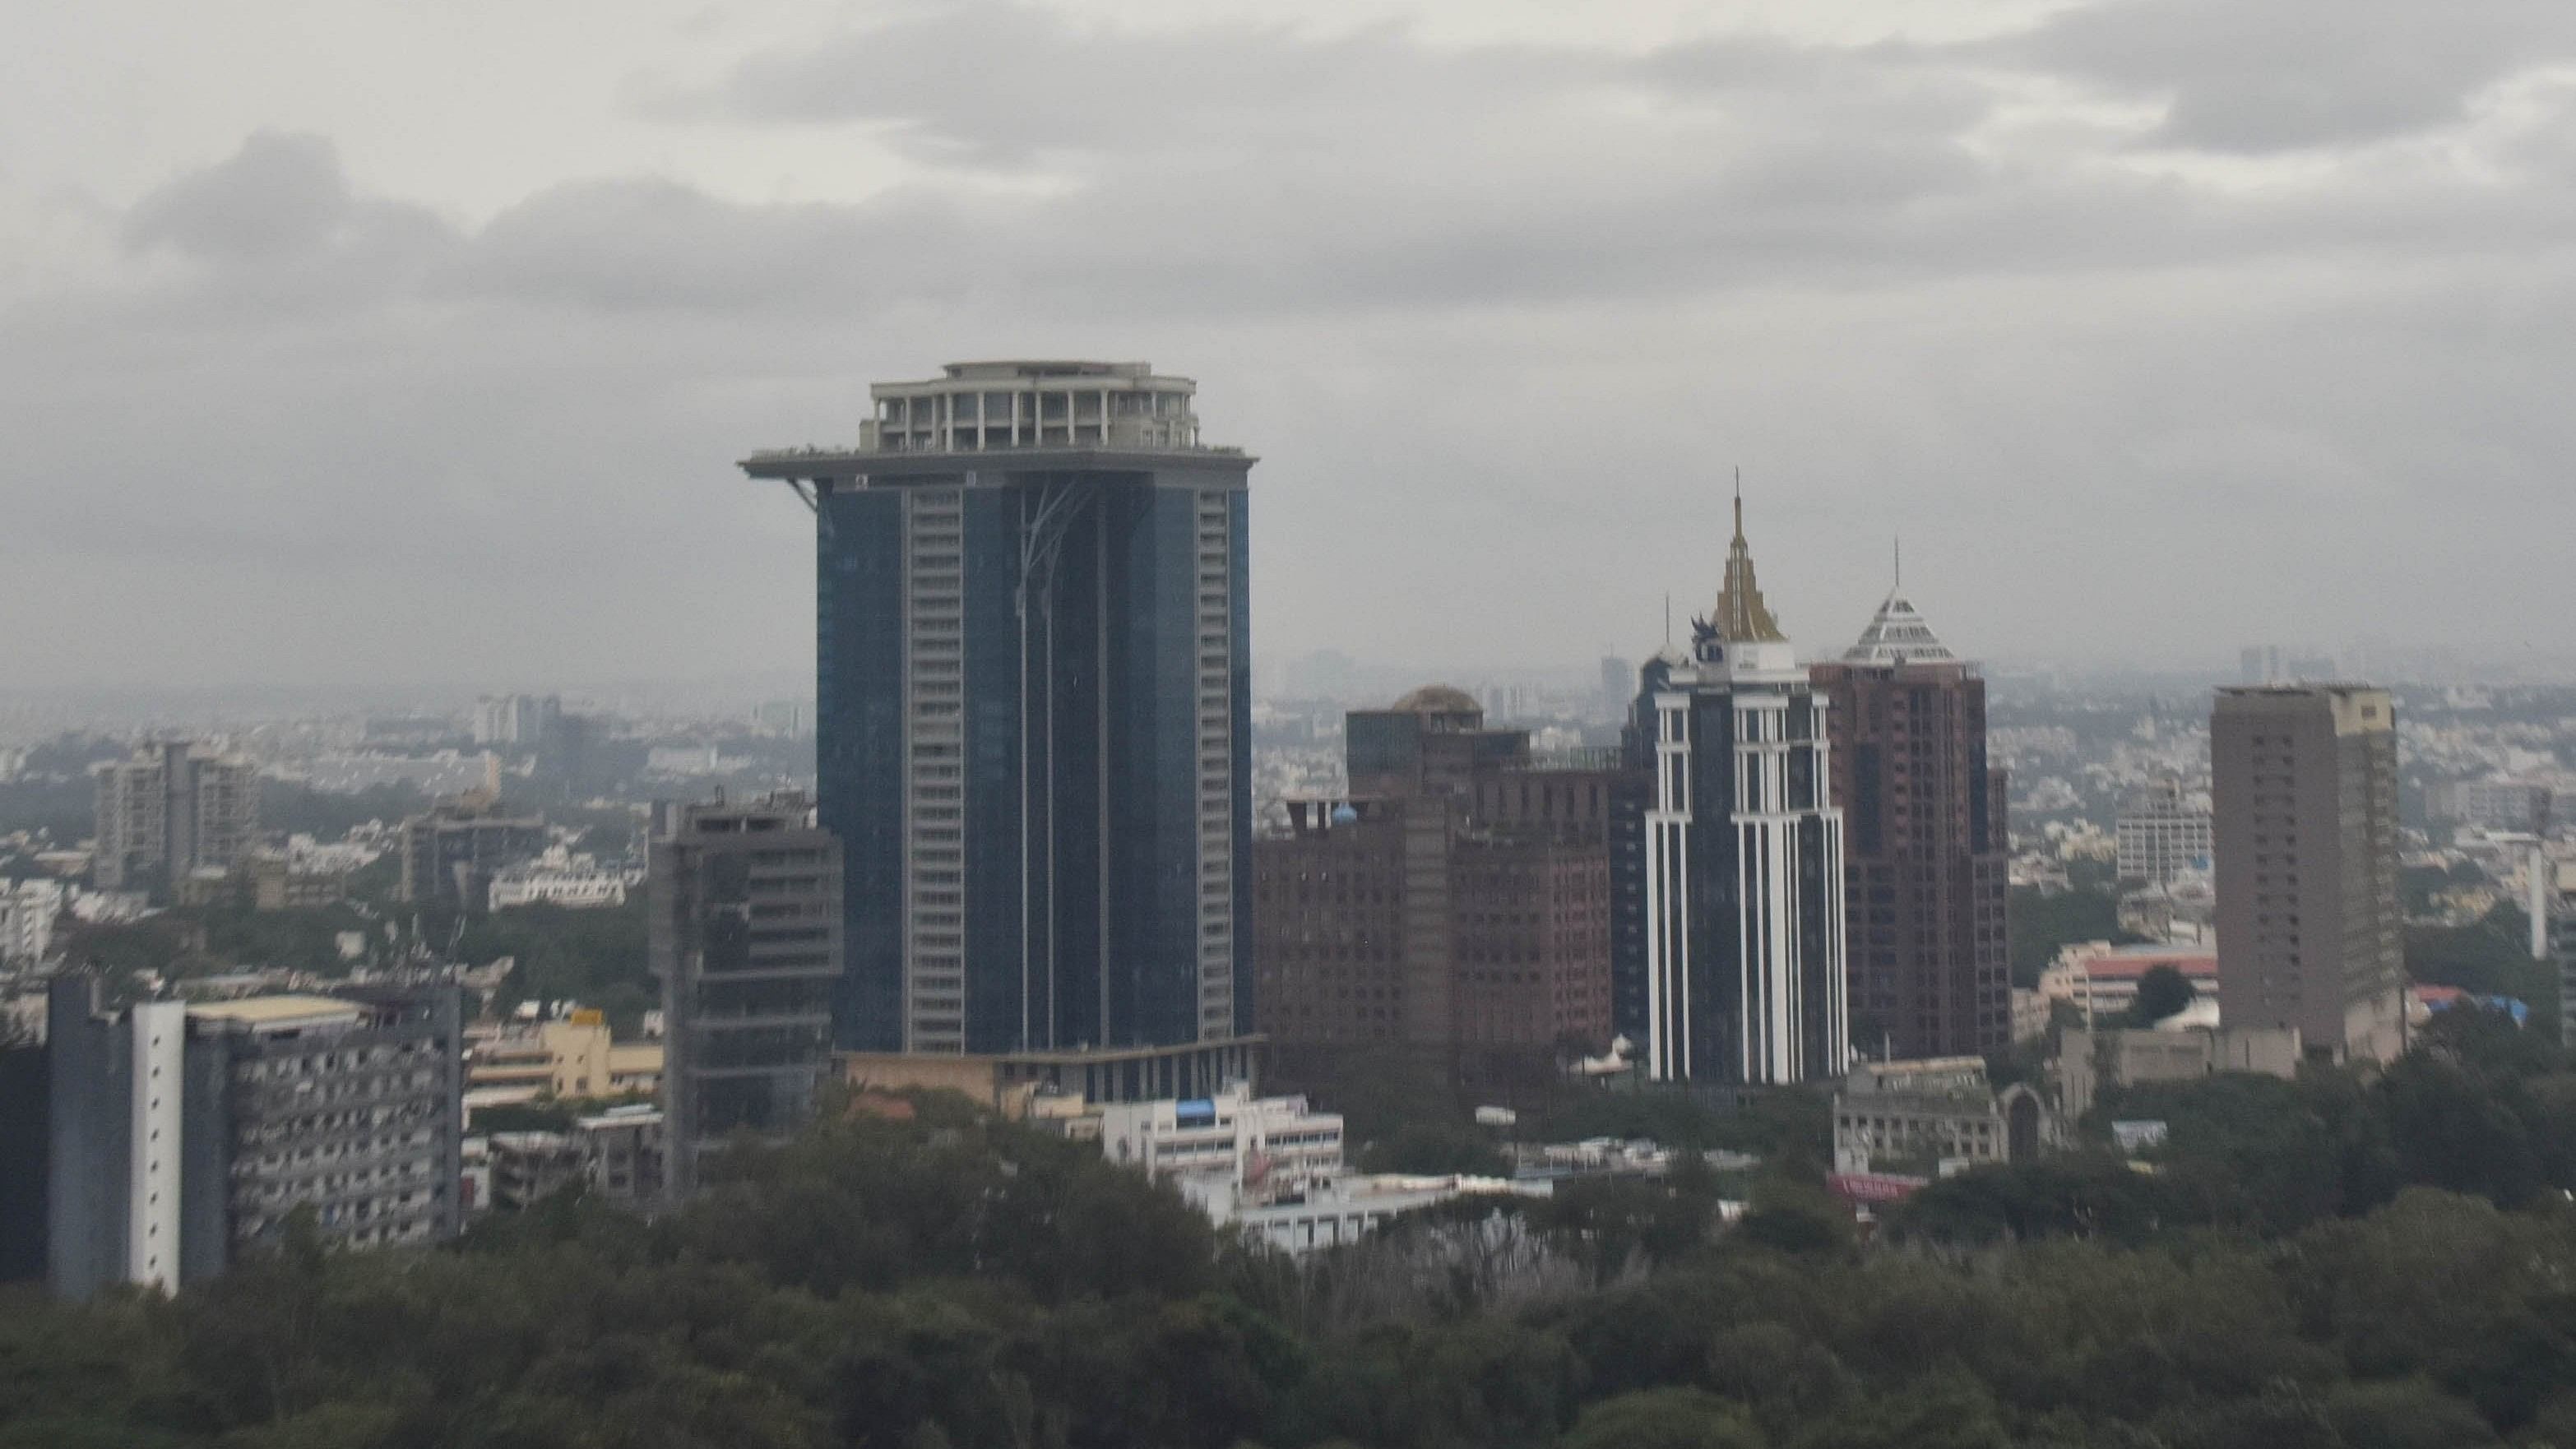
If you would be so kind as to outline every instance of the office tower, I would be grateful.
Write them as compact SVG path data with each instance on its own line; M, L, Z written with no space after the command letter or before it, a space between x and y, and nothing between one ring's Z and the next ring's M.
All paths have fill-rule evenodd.
M2248 646L2240 649L2240 682L2249 685L2268 685L2332 679L2338 673L2333 655L2317 648L2265 644Z
M1599 661L1600 705L1613 719L1623 717L1634 696L1637 681L1636 668L1629 660L1613 656L1604 656Z
M648 947L652 969L663 985L664 1023L663 1087L669 1137L668 1182L675 1196L686 1197L701 1181L701 1157L737 1131L769 1136L790 1132L810 1119L830 1058L833 995L843 974L843 864L841 844L815 823L812 806L801 794L781 793L746 805L686 805L648 848Z
M403 822L398 899L438 910L480 915L487 910L493 881L504 869L533 859L545 851L551 840L542 814L511 815L486 791L439 801L429 812Z
M1973 1056L2007 1045L2012 1034L2007 923L2009 850L2005 776L1988 762L1985 681L1940 641L1900 589L1891 592L1841 662L1816 666L1811 677L1827 698L1833 799L1842 811L1846 885L1845 930L1853 1049L1894 1061Z
M835 1012L836 1040L847 1049L956 1053L1177 1044L1232 1038L1250 1023L1250 758L1245 454L1200 443L1192 382L1137 363L1001 362L949 365L939 379L879 385L857 448L758 453L742 465L751 477L791 481L815 508L818 526L818 760L822 822L841 839L847 860L847 979Z
M1638 752L1653 762L1655 797L1646 815L1645 970L1647 1075L1657 1081L1768 1085L1837 1078L1848 1064L1842 815L1830 802L1831 757L1825 704L1759 592L1743 528L1740 496L1723 584L1712 615L1694 621L1690 652L1668 648L1647 671L1648 695L1640 702Z
M810 706L799 700L773 700L759 705L754 712L754 722L764 732L792 739L802 739L810 730Z
M2404 981L2397 876L2397 780L2393 709L2387 691L2353 684L2221 688L2211 722L2221 1020L2232 1030L2296 1027L2308 1056L2385 1063L2404 1049Z
M99 766L96 772L96 848L92 879L101 890L143 890L166 896L194 872L227 870L255 839L258 828L258 778L255 764L186 741L145 746L128 759Z
M546 743L562 720L560 696L513 695L484 696L477 700L473 737L477 745L534 749Z
M458 990L451 985L352 988L330 995L266 996L216 1002L146 1001L111 1016L99 1013L96 977L66 974L49 987L49 1283L59 1296L85 1299L106 1285L129 1282L172 1288L215 1275L246 1250L276 1244L291 1213L310 1208L323 1239L349 1247L430 1243L453 1235L459 1227L461 1061Z
M2115 821L2116 866L2120 878L2157 886L2167 886L2183 873L2208 871L2213 856L2211 812L2206 797L2184 789L2181 780L2167 777L2135 790L2122 799Z
M1352 712L1347 718L1348 798L1290 800L1290 832L1254 844L1255 926L1261 950L1257 1022L1292 1067L1305 1048L1400 1047L1437 1059L1444 1053L1518 1053L1546 1068L1559 1044L1607 1045L1610 1023L1610 820L1616 770L1536 759L1526 730L1488 728L1474 700L1454 689L1436 686L1409 693L1391 709Z

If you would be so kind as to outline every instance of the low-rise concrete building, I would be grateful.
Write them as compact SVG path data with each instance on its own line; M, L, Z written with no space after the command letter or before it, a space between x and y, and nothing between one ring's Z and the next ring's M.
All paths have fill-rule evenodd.
M2055 1067L2061 1107L2070 1122L2091 1111L2103 1089L2162 1082L2185 1082L2232 1070L2294 1079L2302 1053L2299 1035L2295 1027L2236 1031L2217 1026L2168 1024L2156 1029L2070 1029L2062 1035Z
M1899 1174L1930 1176L1981 1164L2028 1160L2059 1143L2062 1136L2056 1112L2028 1085L2018 1084L1998 1091L1990 1087L1983 1060L1974 1056L1858 1064L1848 1073L1834 1100L1835 1170L1843 1174Z
M1505 1179L1458 1175L1433 1176L1384 1174L1347 1177L1269 1201L1236 1204L1222 1188L1195 1188L1190 1194L1219 1224L1232 1226L1257 1243L1296 1256L1355 1242L1398 1216L1463 1197L1489 1197L1499 1202L1516 1198L1547 1198L1553 1194L1553 1179Z
M2171 966L2202 995L2215 996L2218 986L2218 966L2215 948L2159 944L2115 946L2105 940L2070 944L2062 948L2056 961L2043 972L2037 991L2044 999L2069 1003L2095 1020L2124 1016L2136 998L2140 981L2157 966Z
M592 1099L651 1094L659 1088L664 1058L663 1046L650 1042L619 1044L601 1012L586 1008L531 1026L494 1030L485 1026L469 1032L468 1088L532 1087L538 1095L566 1099Z
M1256 1035L1218 1038L1180 1045L1025 1051L995 1054L946 1054L887 1052L839 1052L834 1058L839 1077L853 1089L898 1092L911 1090L956 1091L982 1106L1016 1119L1038 1099L1067 1099L1100 1104L1214 1096L1232 1086L1256 1087L1259 1082L1265 1038Z
M1103 1105L1100 1110L1102 1150L1108 1160L1141 1169L1149 1178L1229 1184L1233 1201L1254 1201L1338 1178L1343 1172L1343 1121L1338 1114L1313 1112L1303 1097L1255 1098L1244 1088L1234 1086L1211 1097Z
M653 1206L665 1192L665 1118L657 1107L640 1103L577 1118L568 1130L497 1132L483 1139L489 1167L491 1207L521 1209L575 1183L583 1184L586 1193L626 1206Z

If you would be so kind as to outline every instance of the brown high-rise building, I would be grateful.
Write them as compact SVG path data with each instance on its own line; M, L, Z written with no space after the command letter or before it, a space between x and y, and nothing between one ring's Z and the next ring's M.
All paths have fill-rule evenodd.
M2219 690L2211 722L2219 984L2222 1023L2232 1029L2297 1028L2307 1054L2338 1060L2386 1062L2404 1050L2403 931L2397 889L2397 781L2393 705L2386 690L2357 685L2236 686Z
M1815 687L1827 696L1834 801L1844 813L1845 911L1852 1046L1864 1056L1915 1059L1981 1054L2009 1043L2010 988L2007 922L2009 849L2004 772L1987 762L1985 683L1975 668L1945 647L1900 591L1891 593L1843 661L1813 667Z
M1291 801L1289 834L1256 841L1254 849L1258 1024L1285 1060L1308 1048L1395 1047L1433 1052L1545 1052L1566 1041L1601 1047L1610 1035L1609 825L1618 774L1610 769L1546 767L1532 757L1526 731L1487 729L1476 702L1454 689L1418 689L1390 710L1353 712L1348 718L1349 799Z

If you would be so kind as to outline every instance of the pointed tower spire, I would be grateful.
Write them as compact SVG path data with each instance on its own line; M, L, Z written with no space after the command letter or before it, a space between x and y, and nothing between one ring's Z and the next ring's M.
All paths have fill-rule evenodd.
M1728 642L1786 642L1786 638L1760 593L1743 527L1743 509L1740 468L1736 470L1734 507L1735 530L1729 551L1722 587L1712 621L1719 636Z

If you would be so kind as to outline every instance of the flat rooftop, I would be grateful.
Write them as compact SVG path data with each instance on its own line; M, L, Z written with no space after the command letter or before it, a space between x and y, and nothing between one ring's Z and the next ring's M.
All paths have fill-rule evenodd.
M193 1019L237 1024L263 1034L331 1025L353 1025L360 1021L366 1009L359 1004L327 996L284 994L189 1004L187 1014Z

